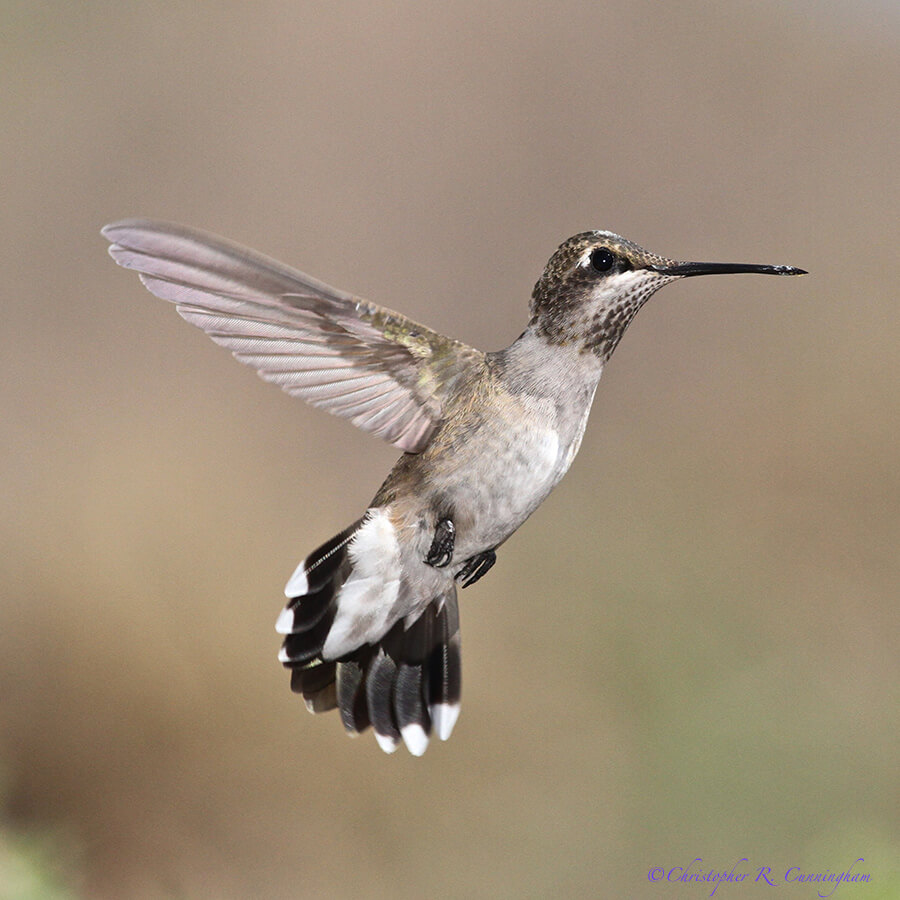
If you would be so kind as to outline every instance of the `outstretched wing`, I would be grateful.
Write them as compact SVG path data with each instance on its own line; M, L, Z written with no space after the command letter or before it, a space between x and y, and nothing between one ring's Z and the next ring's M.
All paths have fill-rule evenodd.
M111 242L110 253L118 264L138 271L145 286L155 295L175 303L180 316L204 330L215 342L230 349L238 360L256 368L263 378L333 414L345 417L358 426L408 452L421 451L442 417L442 401L461 377L484 364L482 352L439 335L399 314L330 287L272 259L215 236L178 225L133 218L106 226L101 233Z

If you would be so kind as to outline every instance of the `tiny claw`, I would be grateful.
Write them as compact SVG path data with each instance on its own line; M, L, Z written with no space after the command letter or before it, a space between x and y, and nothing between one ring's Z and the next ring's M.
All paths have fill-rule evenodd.
M451 560L455 544L455 527L451 519L443 519L437 523L432 543L424 562L436 568L446 567Z
M465 588L475 583L487 573L492 567L496 561L496 554L494 550L488 550L467 560L462 569L457 573L456 578L460 583L461 587Z

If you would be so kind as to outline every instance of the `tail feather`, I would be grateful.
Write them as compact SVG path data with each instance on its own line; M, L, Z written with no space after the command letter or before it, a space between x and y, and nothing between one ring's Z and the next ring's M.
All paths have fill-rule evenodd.
M283 625L285 629L283 633L294 634L305 632L314 627L324 617L330 606L334 596L332 585L326 585L318 591L293 599L283 611L279 619L279 626ZM303 603L298 603L301 598Z
M366 693L366 676L371 654L366 654L367 659L347 661L337 664L336 680L338 706L342 722L347 732L354 735L365 731L371 724ZM364 651L360 651L361 657Z
M313 627L303 631L288 634L285 638L278 658L285 664L296 665L311 661L321 654L322 647L329 633L336 614L334 600L330 600L326 610Z
M432 727L428 698L428 662L433 646L435 616L430 606L402 635L402 645L398 657L398 666L393 693L393 708L397 725L408 748L415 755L421 755L427 746Z
M308 696L304 693L304 701L309 711L313 713L320 713L329 711L337 707L336 684L332 681L320 690Z
M393 685L397 671L396 661L381 646L369 669L366 680L366 695L369 714L378 744L385 752L392 753L396 748L401 738L401 733L397 725L391 702Z
M429 710L435 732L441 740L447 740L451 734L459 714L461 691L461 651L458 607L454 591L453 602L444 604L437 617L435 630L436 638L429 660L428 669L429 673L428 688Z
M373 632L371 622L381 620L382 611L369 608L379 595L363 594L359 586L371 580L380 563L369 558L384 537L372 525L366 533L364 526L378 516L378 511L372 511L311 554L295 571L286 590L290 600L278 619L277 630L285 636L279 658L291 672L291 690L301 694L310 712L322 712L338 708L344 728L353 735L372 727L381 749L392 753L402 741L415 756L424 753L433 730L442 741L450 737L459 709L460 687L459 619L456 592L453 585L429 604L412 623L404 619L388 624L385 633ZM340 629L340 655L333 659L325 650L338 618ZM356 616L366 619L359 627L357 646L347 646L356 633ZM397 586L385 586L385 592L396 597ZM349 582L354 588L343 592Z
M287 605L288 610L308 594L317 592L332 582L337 571L347 561L346 547L365 519L360 519L321 546L312 554L300 563L285 587L285 595L293 601Z
M336 662L322 662L317 665L312 665L305 668L293 668L291 676L291 690L302 695L305 703L310 712L324 712L337 707L337 700L334 689Z

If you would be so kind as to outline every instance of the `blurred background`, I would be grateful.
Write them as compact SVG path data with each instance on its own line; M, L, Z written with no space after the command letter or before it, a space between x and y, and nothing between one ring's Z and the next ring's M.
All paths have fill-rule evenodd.
M844 898L900 897L898 565L898 140L899 12L890 2L576 2L115 4L28 1L2 4L2 328L0 332L0 898L705 897L711 886L650 883L651 867L752 871L840 872L861 857L872 882L840 887ZM702 278L667 288L638 316L604 376L579 458L555 494L504 548L490 577L463 594L464 707L453 739L418 758L382 755L370 734L349 741L335 716L309 717L276 659L282 586L301 557L361 514L397 454L389 447L263 383L113 264L98 231L105 222L134 215L171 219L218 232L487 350L506 346L524 327L530 290L555 247L572 232L607 227L671 257L802 265L808 279ZM732 883L717 898L761 897L764 886ZM777 894L812 899L815 887L793 883Z

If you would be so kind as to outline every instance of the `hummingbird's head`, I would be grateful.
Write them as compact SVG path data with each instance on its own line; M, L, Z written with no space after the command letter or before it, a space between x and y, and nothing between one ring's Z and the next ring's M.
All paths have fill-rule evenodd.
M593 352L605 360L612 354L627 326L641 307L659 288L679 278L698 275L748 272L784 275L806 274L803 270L787 266L681 262L657 255L618 235L605 231L592 231L575 235L563 243L549 261L532 294L530 326L552 343L580 345L583 350Z

